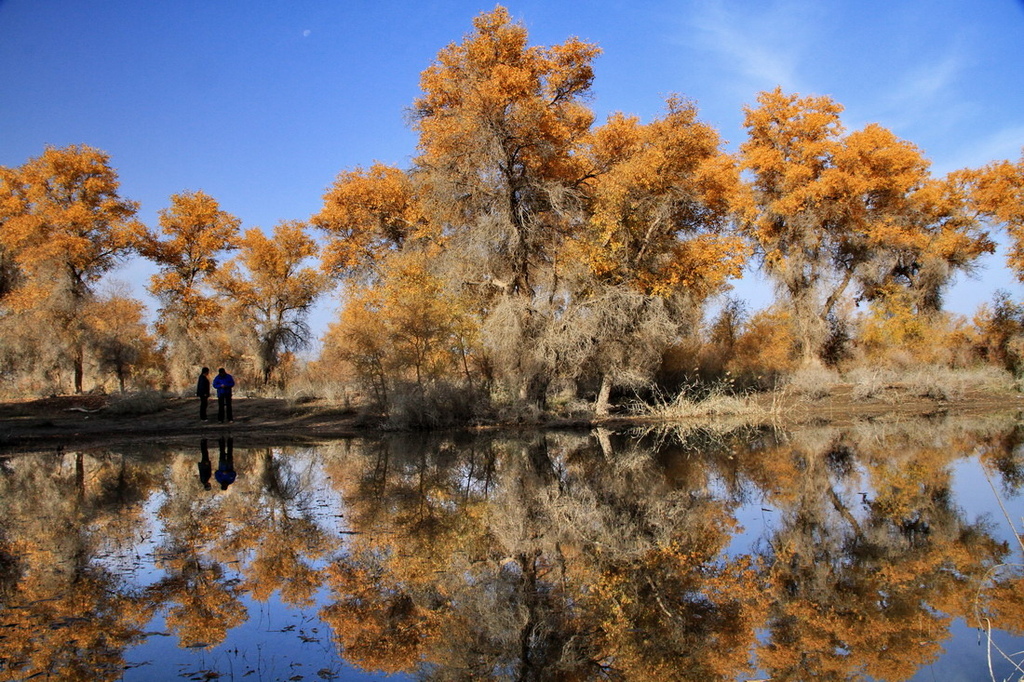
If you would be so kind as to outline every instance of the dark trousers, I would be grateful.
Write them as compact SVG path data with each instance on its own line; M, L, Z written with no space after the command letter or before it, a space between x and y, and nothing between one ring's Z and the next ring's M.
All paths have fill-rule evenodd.
M231 395L230 393L225 395L218 395L218 422L224 422L226 418L229 422L233 421Z
M199 416L201 420L207 420L208 416L207 411L209 396L199 396L200 403Z

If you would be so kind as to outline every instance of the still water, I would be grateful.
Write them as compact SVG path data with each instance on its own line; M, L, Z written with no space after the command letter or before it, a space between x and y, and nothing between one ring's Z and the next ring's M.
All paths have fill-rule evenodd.
M1024 515L1024 425L1004 420L949 420L779 432L770 428L633 430L474 436L408 436L334 442L313 448L248 448L243 438L199 441L189 448L152 447L145 451L69 451L13 455L0 460L0 680L451 680L474 679L749 680L997 680L1021 678L1024 644L1024 559L1018 536Z

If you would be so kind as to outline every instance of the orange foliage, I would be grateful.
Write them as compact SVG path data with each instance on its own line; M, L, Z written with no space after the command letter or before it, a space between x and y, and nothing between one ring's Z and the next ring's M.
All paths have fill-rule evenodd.
M423 220L418 209L409 176L401 170L378 163L366 170L358 168L340 173L333 186L324 196L324 208L310 220L313 225L327 232L331 236L322 256L322 265L325 271L338 275L368 274L374 272L378 262L387 251L400 248Z
M467 301L446 291L443 281L429 272L430 255L417 252L404 252L391 256L382 266L383 280L377 288L357 288L350 291L339 322L331 326L325 339L325 354L351 364L357 375L374 388L380 400L386 397L386 385L394 380L409 379L420 385L429 380L455 375L465 370L467 357L475 343L476 329Z
M966 193L956 176L942 180L932 179L921 151L875 123L845 136L838 116L843 108L828 98L787 95L779 89L758 96L759 108L745 110L749 139L742 145L743 167L755 175L749 192L737 203L749 234L763 255L766 272L781 284L802 330L800 340L806 358L815 350L814 323L820 336L825 321L852 283L860 286L862 298L874 299L898 285L915 294L914 306L923 313L939 310L942 291L956 270L968 268L981 254L993 251L993 245L974 217L966 211Z
M440 637L435 615L430 611L417 605L399 585L392 582L387 574L380 574L362 566L339 562L328 568L328 583L336 601L321 611L321 616L332 628L336 639L347 660L365 670L389 673L412 672L417 666L428 647Z
M228 299L228 308L241 325L240 331L248 338L256 354L257 369L265 385L278 365L281 351L299 349L308 341L305 316L316 298L328 288L328 278L314 268L303 265L317 253L317 244L305 233L304 224L298 221L284 221L278 224L270 238L257 228L247 230L239 243L239 255L212 276L213 286Z
M512 22L507 9L499 7L474 19L474 30L461 44L449 44L420 76L423 95L414 102L414 128L419 134L418 178L430 203L434 222L453 232L489 226L488 250L501 255L501 277L508 277L512 292L527 297L533 292L535 267L551 256L550 249L562 222L554 213L552 190L564 183L576 183L585 175L584 161L577 153L594 118L583 102L593 78L591 63L599 48L574 38L550 48L528 47L526 27Z
M119 197L117 173L109 166L109 156L102 151L83 145L61 148L47 147L42 156L31 159L19 168L0 167L0 244L27 277L26 287L31 290L67 287L77 297L84 296L91 284L139 245L144 232L143 226L134 219L139 205Z
M976 206L984 213L996 221L1004 225L1011 241L1007 262L1019 281L1024 282L1024 153L1016 164L1005 161L993 163L976 172L965 174L965 178L972 183L972 196Z
M721 151L718 134L709 126L697 120L696 106L677 98L669 98L665 117L644 126L635 118L617 114L593 133L590 151L595 177L588 182L592 206L588 227L570 247L569 258L579 257L599 279L612 283L626 283L646 293L663 297L683 289L699 300L721 289L728 277L738 277L748 252L740 239L721 234L727 224L730 205L740 185L734 162Z
M220 308L213 299L203 294L200 287L208 277L217 270L219 254L237 247L240 220L220 209L217 201L202 191L171 195L171 206L159 211L159 222L164 239L159 241L154 234L148 238L143 249L144 254L158 264L161 272L151 278L150 292L163 302L164 307L161 311L161 326L178 323L193 331L207 327Z
M726 362L726 369L736 375L748 378L755 377L762 381L754 383L769 383L771 378L794 370L797 365L797 344L793 329L792 317L788 312L771 308L756 313L745 325L733 344L733 356Z

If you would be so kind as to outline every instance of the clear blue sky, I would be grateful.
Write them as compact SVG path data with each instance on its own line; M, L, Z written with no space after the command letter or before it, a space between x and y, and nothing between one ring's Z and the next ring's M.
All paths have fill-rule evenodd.
M407 166L416 142L403 116L418 92L418 78L440 49L470 32L472 18L495 3L466 0L246 0L151 2L140 0L0 0L0 165L18 166L50 145L88 144L107 151L121 178L123 195L142 203L141 218L151 227L172 193L203 189L248 227L272 228L281 219L305 219L320 209L323 193L340 170L379 161ZM526 0L503 3L528 27L532 44L551 45L574 35L601 45L591 103L600 118L616 110L650 119L660 114L665 96L676 92L690 98L733 147L743 140L742 107L754 103L758 92L780 86L786 91L830 96L845 106L844 122L850 130L876 121L923 149L937 173L1020 156L1024 138L1024 3L1020 0L708 0ZM1023 290L1005 273L1001 255L986 259L979 281L959 281L947 299L947 309L968 314L1000 287L1021 298ZM141 290L152 270L137 263L114 274ZM756 305L766 302L765 286L746 281L736 291ZM319 328L329 313L325 303L314 320Z

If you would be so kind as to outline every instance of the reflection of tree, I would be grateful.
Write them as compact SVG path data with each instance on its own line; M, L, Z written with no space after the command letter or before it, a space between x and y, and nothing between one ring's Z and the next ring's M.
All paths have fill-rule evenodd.
M168 628L178 636L180 645L213 647L223 641L228 630L244 622L247 614L235 581L228 576L219 562L209 556L211 549L224 541L229 529L228 521L220 508L221 498L213 491L196 494L194 456L176 458L171 468L166 494L157 514L165 529L161 544L156 548L157 564L167 575L148 589L149 598L167 608L166 621Z
M315 518L311 497L315 488L310 469L296 470L285 454L271 449L250 452L256 471L257 488L254 495L246 500L248 508L244 513L245 523L239 525L232 538L231 547L251 549L254 553L246 569L246 581L242 586L260 601L266 601L275 590L279 590L283 602L300 606L313 605L313 595L323 582L322 571L311 562L322 557L333 547L331 539Z
M373 670L410 670L421 661L434 662L429 676L446 680L454 669L471 678L578 679L600 676L670 679L690 675L730 678L744 668L763 605L753 564L746 558L730 561L720 556L732 524L726 507L706 494L695 494L667 482L657 464L640 452L618 460L586 438L546 436L524 442L475 444L465 462L452 461L450 451L433 449L437 457L384 444L364 460L364 469L337 474L334 479L355 482L348 492L354 528L362 531L345 560L334 565L330 582L336 602L324 611L349 659Z
M229 493L218 489L196 495L194 454L176 459L168 492L158 513L164 524L166 538L157 552L168 575L150 590L153 598L168 605L167 625L178 634L182 646L213 646L223 641L228 630L242 623L248 615L241 599L244 593L264 602L277 590L286 603L307 607L324 578L311 561L326 554L333 547L328 536L316 521L309 494L315 488L310 478L312 467L299 472L285 453L269 449L236 454L234 464L242 472ZM229 561L238 566L242 576L234 577L224 568Z
M796 442L764 455L764 460L773 462L775 477L790 503L783 509L780 526L770 539L770 580L777 599L771 613L770 638L759 651L759 663L777 679L850 679L868 675L874 679L897 680L910 678L920 666L937 659L953 616L964 615L964 606L983 575L1005 552L981 524L966 522L952 504L950 473L953 457L948 448L929 444L914 447L903 439L857 443L838 437L810 449ZM854 482L855 465L862 466L876 494L870 499L843 487Z
M415 673L425 679L641 679L696 680L736 679L754 667L771 679L905 679L940 653L952 619L1020 634L1024 605L1022 571L984 522L965 518L952 493L953 472L966 453L976 453L999 491L1013 493L1023 457L1017 432L991 426L972 429L929 424L921 432L884 425L870 430L819 428L786 435L766 430L679 430L637 438L609 432L388 438L376 442L350 441L317 451L266 449L235 454L239 480L226 492L197 485L197 449L143 462L107 454L28 456L5 460L0 469L0 678L118 679L126 648L142 641L145 625L159 612L184 646L215 646L246 618L246 598L309 606L323 586L330 596L320 610L345 658L368 670ZM132 586L118 578L146 541L153 542L162 577L148 586ZM739 507L761 503L768 528L750 551L733 546ZM321 509L332 484L345 496L343 548ZM156 501L156 521L143 509L146 500Z
M134 490L140 494L150 480L145 472L127 467L124 458L102 455L95 458L76 453L22 457L9 461L0 475L0 559L2 566L0 625L0 681L44 676L66 680L112 680L120 678L124 669L123 650L142 639L141 629L152 613L144 600L121 584L112 572L94 562L102 547L119 546L133 535L126 530L139 515L138 495L133 493L129 480L137 486Z
M414 671L429 679L735 679L753 664L776 679L905 679L939 654L953 617L968 617L979 587L987 584L986 616L1001 623L1020 613L1019 574L1004 571L986 584L986 576L1006 553L982 522L967 521L953 503L950 472L957 459L979 447L1014 447L985 434L952 430L938 434L932 424L924 432L808 430L797 439L766 431L697 431L637 442L605 432L592 438L550 434L519 440L479 440L466 444L389 441L335 450L329 457L333 479L343 486L354 537L345 556L328 569L333 603L322 610L347 658L369 670ZM761 499L771 506L775 526L757 555L730 552L735 507ZM992 453L990 457L1013 469L1017 455Z

